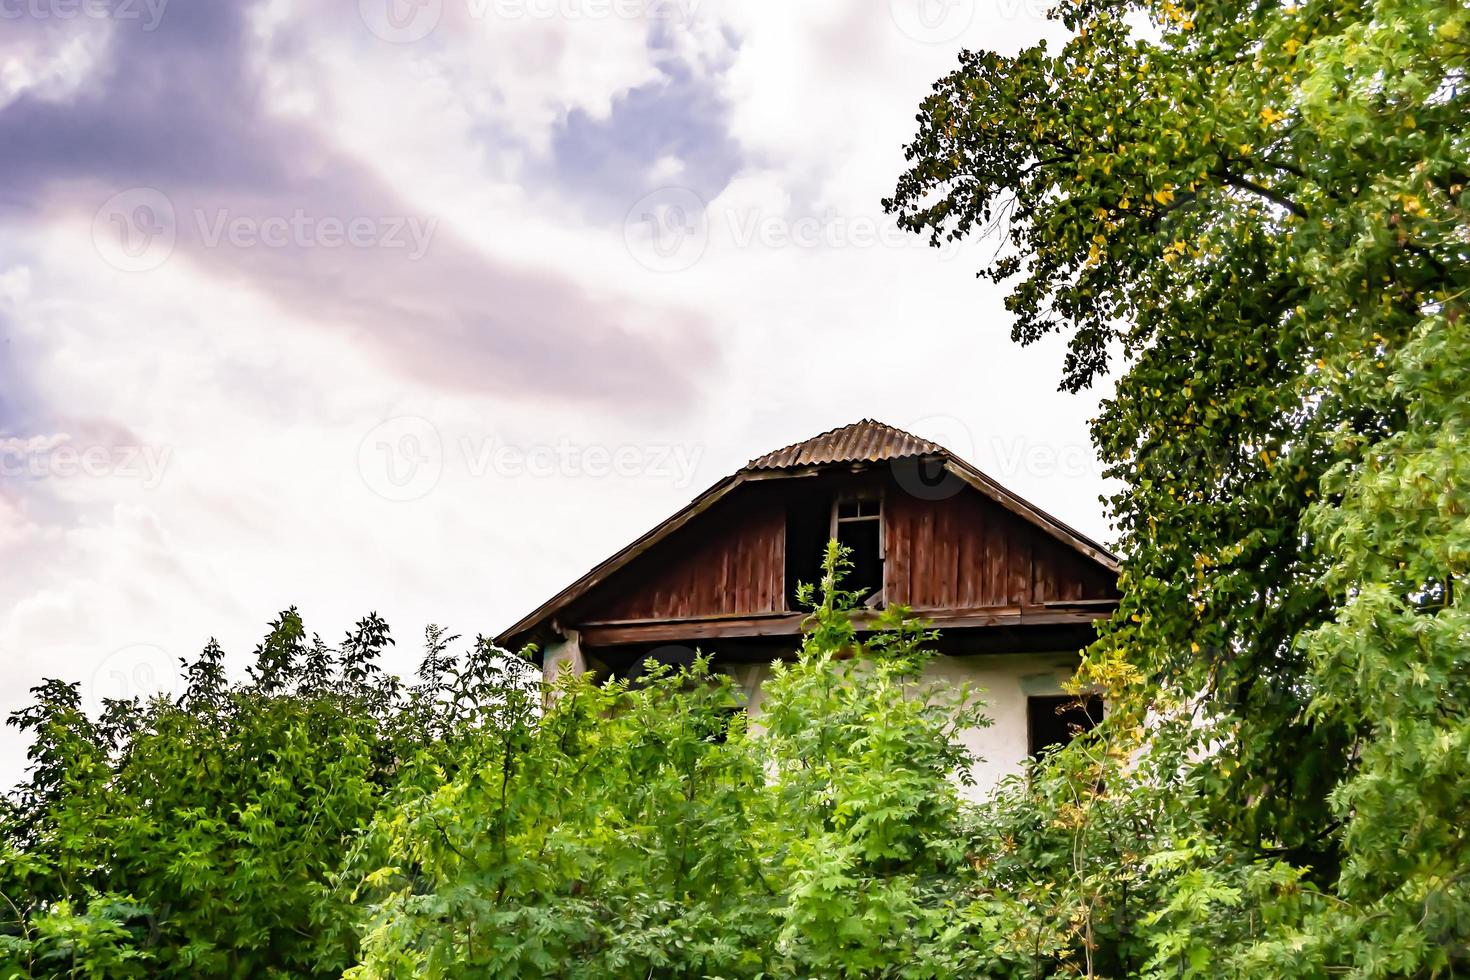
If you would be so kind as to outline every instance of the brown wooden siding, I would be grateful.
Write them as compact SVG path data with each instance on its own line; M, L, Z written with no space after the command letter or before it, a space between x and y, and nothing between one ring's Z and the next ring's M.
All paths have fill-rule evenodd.
M922 610L966 610L1039 606L1051 602L1115 598L1117 593L1111 572L981 494L967 489L939 501L921 500L890 481L884 489L885 601ZM847 485L844 481L813 483L781 480L747 488L728 497L632 563L580 601L564 620L569 624L771 615L786 610L785 563L787 497L814 491L824 494Z
M785 508L781 499L770 493L752 493L730 497L620 572L616 581L590 598L577 617L580 621L610 621L683 618L780 612L784 607Z
M884 509L886 541L885 598L889 604L904 604L920 610L1036 605L1058 601L1111 598L1117 594L1109 572L980 494L966 491L937 501L924 500L892 487L886 498Z

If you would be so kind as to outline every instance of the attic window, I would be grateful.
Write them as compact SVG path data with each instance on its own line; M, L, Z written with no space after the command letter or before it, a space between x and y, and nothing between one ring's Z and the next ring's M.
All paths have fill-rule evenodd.
M883 582L884 540L881 497L873 495L839 497L833 505L831 535L842 545L852 550L849 559L853 564L844 586L849 590L862 592L862 602L871 607L881 606L883 599Z
M863 590L863 601L872 608L882 603L884 534L882 524L882 498L874 493L834 495L814 487L812 492L796 492L788 499L785 553L785 574L788 610L802 609L796 594L799 583L815 584L820 582L827 543L834 538L851 550L852 569L844 582L845 590Z

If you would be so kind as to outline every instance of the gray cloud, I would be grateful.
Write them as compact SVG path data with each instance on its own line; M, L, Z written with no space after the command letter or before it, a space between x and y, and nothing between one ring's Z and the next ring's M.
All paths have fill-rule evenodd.
M136 210L135 194L102 219L141 250L150 228L129 226L134 217L174 229L169 256L195 263L209 274L257 288L294 316L340 330L408 375L430 384L556 400L585 401L627 411L666 411L686 404L695 396L691 379L715 357L706 324L694 316L591 293L571 274L517 267L491 258L438 227L433 215L414 214L404 198L361 163L342 155L305 125L272 117L265 110L242 3L175 1L152 32L126 21L113 24L105 61L74 96L60 101L25 92L0 111L0 208L14 219L87 220L114 195L139 187L161 192L171 216ZM363 232L354 245L342 243L352 226Z

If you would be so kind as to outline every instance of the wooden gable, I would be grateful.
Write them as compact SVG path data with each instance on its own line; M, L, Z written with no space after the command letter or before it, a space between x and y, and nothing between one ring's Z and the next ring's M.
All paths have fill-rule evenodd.
M798 634L803 616L793 601L794 582L815 580L833 499L850 492L882 496L883 602L907 605L944 628L1025 627L1033 640L1043 641L1033 627L1089 624L1116 602L1116 561L1103 547L1018 496L944 448L883 423L864 419L760 456L704 492L672 516L596 566L496 637L499 644L516 648L528 642L549 642L577 630L584 645L680 642L716 637L792 638ZM944 491L910 493L919 466L940 476ZM871 512L838 517L862 525L840 524L872 545ZM876 584L879 569L872 553L861 567Z
M776 613L784 611L785 510L781 498L759 486L724 498L657 546L632 561L579 605L574 618L580 621L626 621L682 619Z
M969 487L936 501L918 498L896 488L884 497L884 514L886 542L885 602L925 610L1041 605L1055 602L1114 598L1117 594L1115 574Z
M930 611L1037 606L1070 601L1116 598L1114 573L966 485L939 500L916 498L890 479L882 482L884 550L884 602ZM789 599L787 518L794 502L813 493L836 495L847 484L872 487L874 480L766 480L742 487L624 566L575 605L566 623L618 623L758 616L796 612Z

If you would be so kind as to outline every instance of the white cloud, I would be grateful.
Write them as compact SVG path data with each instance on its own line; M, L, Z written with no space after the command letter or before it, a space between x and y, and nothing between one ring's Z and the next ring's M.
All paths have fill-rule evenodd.
M40 99L59 101L74 97L103 59L111 36L112 25L103 19L83 17L63 22L18 23L8 16L4 21L4 32L0 34L0 108L23 94Z
M934 80L957 67L956 54L964 46L1012 51L1043 36L1058 36L1060 26L1043 18L1039 4L1027 0L895 0L857 5L836 0L814 0L773 9L766 5L728 4L720 8L740 38L734 65L722 77L723 92L733 107L731 132L764 166L778 166L792 186L805 187L822 203L842 209L876 205L876 193L887 192L902 165L901 146L912 134L914 112ZM925 21L904 15L914 6L922 6L940 29L930 35L905 33Z
M696 401L678 413L592 411L572 398L553 364L531 381L545 397L503 396L498 379L448 392L400 371L348 326L328 330L217 267L206 271L181 252L155 271L130 275L106 267L91 246L87 215L47 215L48 225L16 225L6 247L25 260L0 274L6 337L45 423L3 435L127 440L169 450L165 477L152 488L118 475L0 482L0 678L9 710L43 674L84 680L144 645L188 656L217 634L239 669L273 613L299 603L309 627L333 639L370 609L385 614L398 632L397 668L416 662L418 632L432 620L469 635L497 630L755 454L866 415L944 437L1019 492L1090 532L1103 534L1084 426L1093 401L1055 393L1061 353L1055 341L1024 351L1012 345L999 291L973 279L985 246L944 257L886 228L877 201L892 188L917 103L963 41L1012 46L1051 28L1033 18L987 19L983 9L959 41L927 46L902 33L885 4L700 5L691 31L674 28L651 48L646 24L622 19L473 20L449 11L437 31L417 44L391 45L305 1L273 0L254 21L272 112L312 128L470 246L536 273L551 270L589 292L604 308L689 311L712 326L718 350L687 369ZM604 118L620 96L656 77L671 57L728 100L728 131L745 155L738 175L708 206L705 250L681 272L656 272L631 255L620 223L587 218L538 171L558 125L573 110ZM410 444L387 440L388 463L437 466L436 480L415 499L387 500L367 437L376 432L415 436ZM635 313L632 327L677 343L680 320ZM647 162L649 185L679 180L685 161L663 154ZM20 742L0 733L0 779L17 771ZM640 462L626 475L588 473L620 450Z

